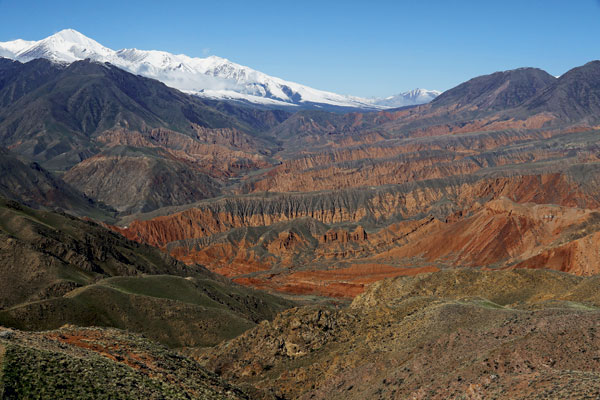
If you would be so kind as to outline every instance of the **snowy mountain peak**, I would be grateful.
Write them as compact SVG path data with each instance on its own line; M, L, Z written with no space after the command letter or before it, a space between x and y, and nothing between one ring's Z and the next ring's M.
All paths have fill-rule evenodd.
M1 49L9 50L12 53L7 56L24 62L37 58L46 58L56 62L71 62L87 58L90 58L101 61L106 57L110 56L113 51L103 46L97 42L72 29L65 29L39 41L28 41L18 40L11 42L0 43L0 54L2 54Z
M395 108L428 103L441 94L441 92L436 90L430 90L417 88L413 90L384 98L380 98L372 99L373 104L383 107L390 108Z
M2 47L6 50L11 52L15 52L15 53L25 48L30 46L37 42L31 41L26 41L21 39L17 39L17 40L6 42L0 42L0 47Z
M75 44L85 45L91 43L98 45L98 43L77 31L73 29L64 29L52 35L45 39L45 41L60 41L67 42Z
M261 72L216 56L200 58L154 50L124 49L115 51L104 46L73 29L65 29L39 41L16 40L8 42L0 42L0 56L26 62L36 58L45 58L55 62L68 63L88 58L100 62L108 62L127 71L161 81L170 86L191 94L218 99L236 100L276 106L293 106L316 107L330 106L357 109L379 109L424 103L432 100L440 92L418 89L385 99L367 99L322 91L267 75Z

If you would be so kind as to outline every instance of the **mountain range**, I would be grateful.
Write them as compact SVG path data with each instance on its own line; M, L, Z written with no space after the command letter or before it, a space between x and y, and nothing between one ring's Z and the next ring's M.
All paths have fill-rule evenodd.
M36 59L24 64L0 58L0 115L0 142L21 154L44 163L52 169L61 169L81 161L98 152L101 141L96 140L97 136L108 131L120 130L142 132L158 129L167 129L181 133L189 137L198 137L203 129L228 129L239 132L255 133L269 128L287 117L288 113L277 110L262 110L216 102L185 94L154 80L131 74L112 65L83 60L67 64L57 64L45 59Z
M88 58L95 61L108 62L129 72L158 80L172 87L188 93L214 99L242 101L267 106L299 106L303 108L356 109L370 110L399 107L425 103L436 97L441 92L419 89L380 99L368 99L352 96L341 95L316 89L303 85L267 75L261 72L216 56L200 58L154 50L122 49L117 51L110 49L72 29L66 29L44 39L37 41L27 41L19 39L7 42L0 42L0 56L25 62L38 58L45 58L56 62L67 63Z
M600 61L591 61L556 77L536 68L522 68L475 77L423 104L393 109L345 112L276 105L268 106L198 97L102 60L85 59L78 53L93 46L77 36L45 53L44 46L20 41L5 44L4 54L14 59L16 50L27 47L22 61L0 58L0 326L0 398L243 398L247 399L484 398L593 398L599 396L600 288ZM413 98L428 95L415 90Z

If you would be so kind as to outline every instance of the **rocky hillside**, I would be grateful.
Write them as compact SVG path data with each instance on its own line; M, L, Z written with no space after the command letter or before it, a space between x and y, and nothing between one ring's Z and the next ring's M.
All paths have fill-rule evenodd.
M166 206L188 204L206 198L214 197L219 194L221 184L209 175L195 167L193 163L180 160L160 148L139 148L124 146L115 146L81 162L64 174L63 179L71 185L80 189L88 196L110 205L121 213L145 212Z
M28 333L0 328L0 396L4 399L30 398L109 399L186 399L195 398L220 400L251 399L251 395L227 383L192 360L188 359L142 337L112 329L70 327L41 333Z
M503 110L519 106L537 95L557 79L543 70L532 68L522 68L514 70L504 71L474 78L460 85L445 92L432 101L433 108L448 106L459 108L473 108L491 111L498 110Z
M600 61L592 61L580 67L572 69L556 80L553 84L548 86L540 95L533 98L524 105L528 113L535 112L550 112L568 121L580 121L593 124L599 122L600 106Z
M337 399L404 398L438 399L457 398L588 398L598 396L600 367L595 349L600 345L596 329L600 321L598 289L598 278L581 278L556 272L523 270L498 272L464 269L384 280L371 285L369 290L355 299L349 309L331 310L312 308L293 309L283 312L274 321L263 323L239 337L197 356L207 366L233 382L251 384L282 399Z

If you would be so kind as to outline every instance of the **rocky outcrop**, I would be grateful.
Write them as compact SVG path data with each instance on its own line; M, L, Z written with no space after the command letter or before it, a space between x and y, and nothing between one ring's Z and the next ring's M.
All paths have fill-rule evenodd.
M354 231L350 232L343 230L338 231L332 230L327 231L326 233L319 238L319 242L322 244L336 243L335 242L343 244L350 242L357 242L366 241L368 236L366 232L363 227L359 226Z

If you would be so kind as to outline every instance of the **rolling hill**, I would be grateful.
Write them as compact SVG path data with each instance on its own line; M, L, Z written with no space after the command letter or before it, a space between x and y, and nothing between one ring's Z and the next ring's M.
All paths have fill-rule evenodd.
M273 317L276 312L290 306L291 302L277 297L238 286L198 265L186 265L171 258L155 248L126 240L121 236L95 223L66 215L30 209L15 202L3 200L0 204L0 325L32 330L56 329L66 324L116 327L142 333L154 339L176 347L213 345L226 338L234 337L263 319Z

